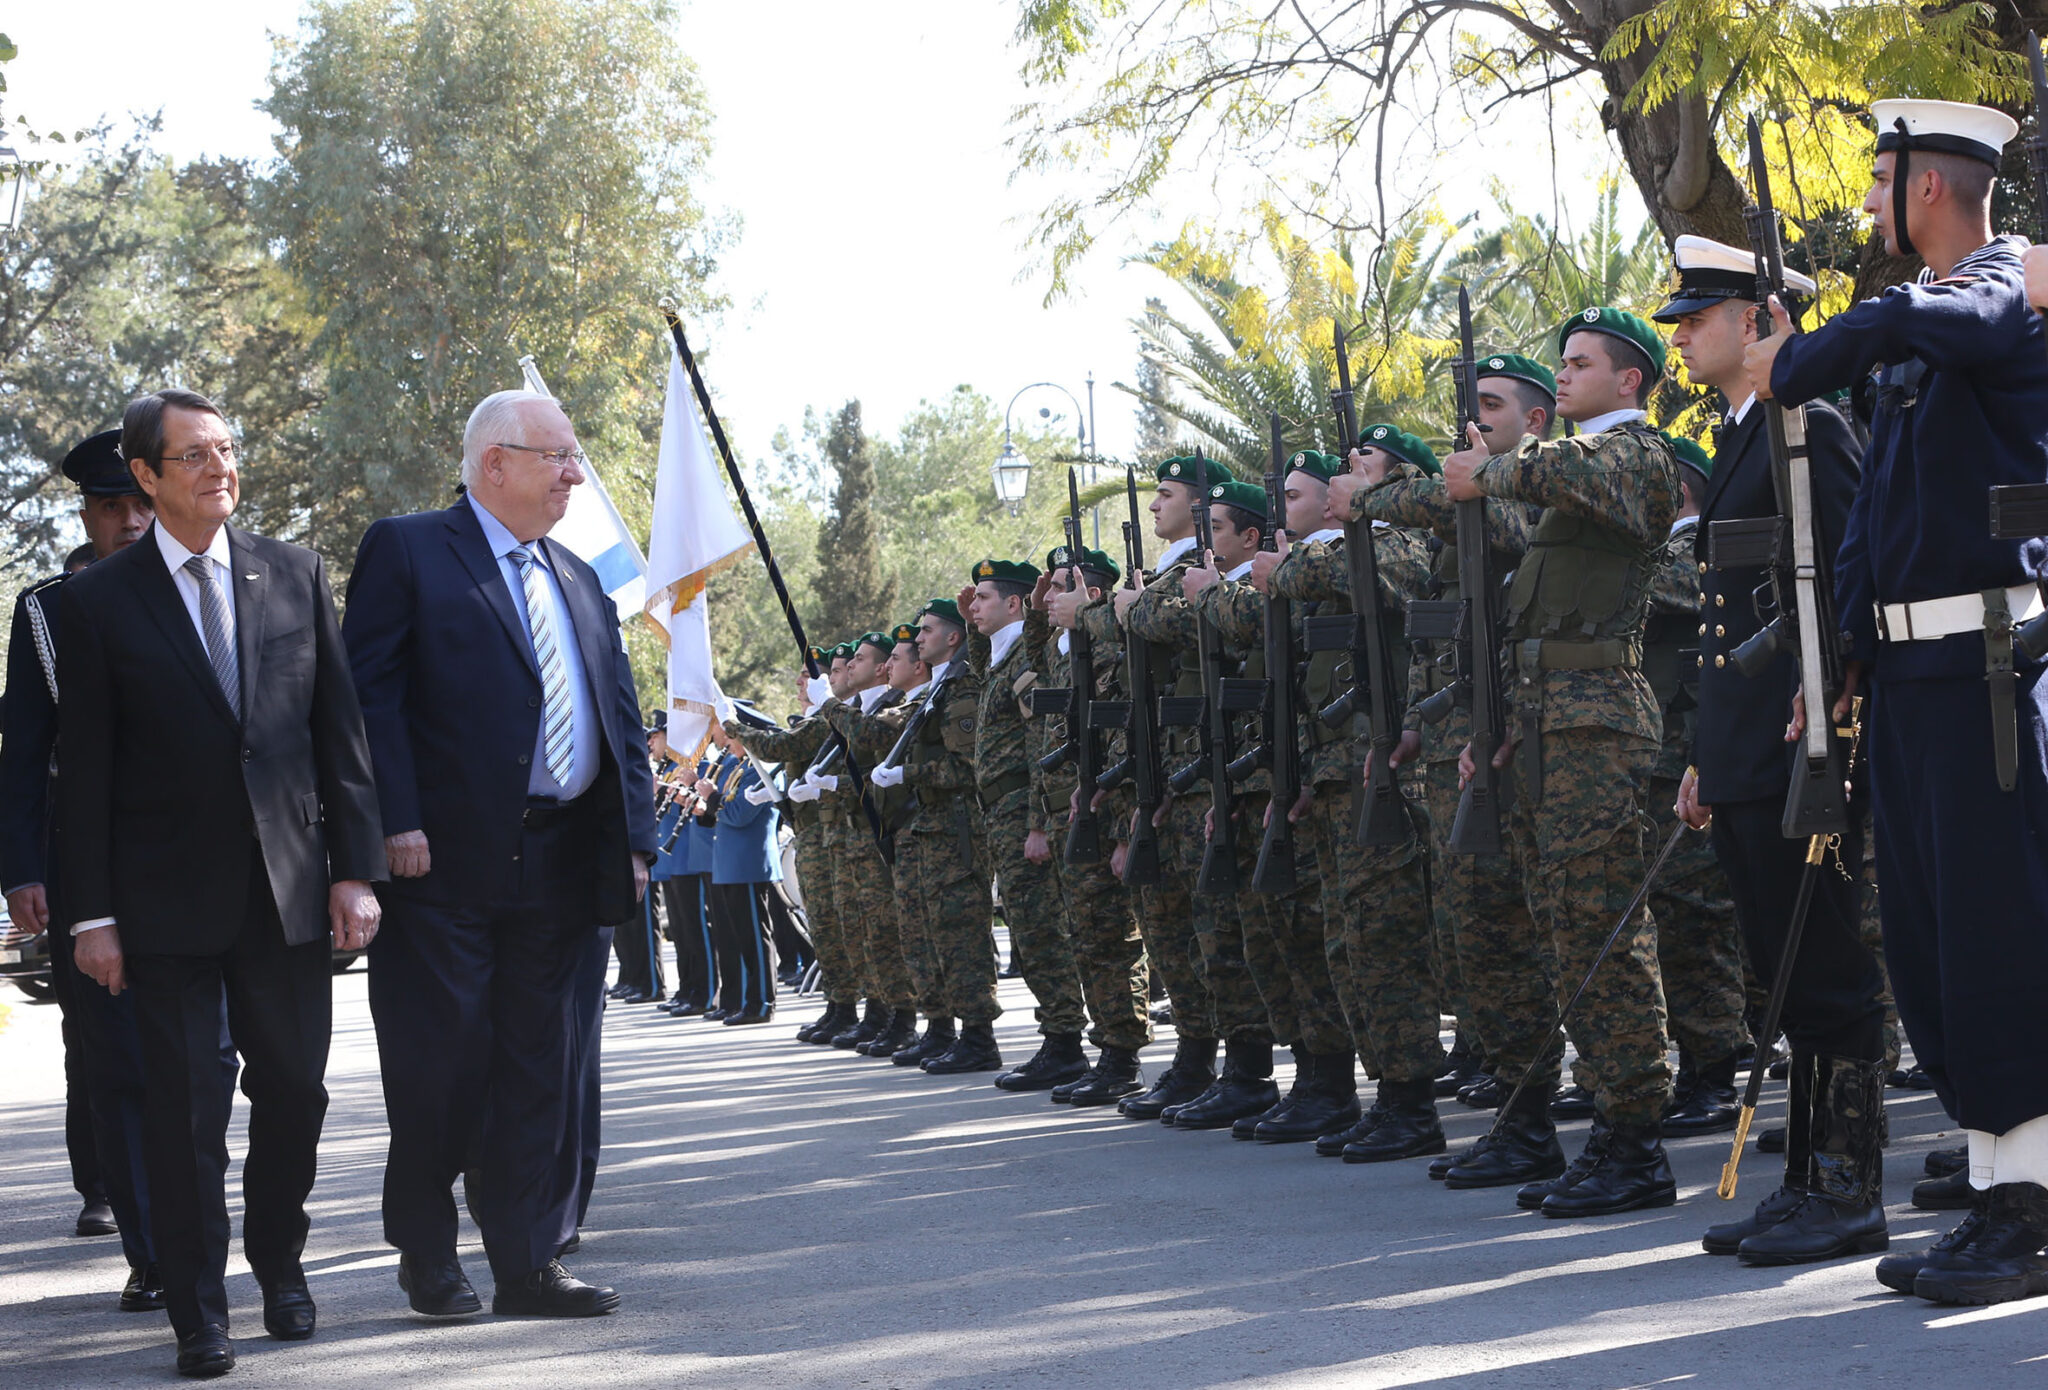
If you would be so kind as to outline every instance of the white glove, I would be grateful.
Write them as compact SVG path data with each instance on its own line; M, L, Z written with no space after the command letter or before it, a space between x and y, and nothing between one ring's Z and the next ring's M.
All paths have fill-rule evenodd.
M901 784L904 774L901 766L878 766L870 772L869 780L873 786L884 788L894 787Z
M776 801L779 797L773 785L758 784L747 789L742 795L750 804L763 805Z
M838 791L840 780L838 776L833 774L813 774L809 778L817 787L824 791Z
M827 680L822 675L809 680L806 687L806 697L813 709L822 704L832 694Z
M799 802L808 802L818 800L821 790L808 779L803 779L789 789L789 796L792 801Z

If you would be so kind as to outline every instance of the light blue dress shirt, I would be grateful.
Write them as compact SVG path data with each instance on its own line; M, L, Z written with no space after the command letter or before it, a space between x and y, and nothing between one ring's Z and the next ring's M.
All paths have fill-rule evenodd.
M549 563L544 546L522 542L471 493L468 500L476 514L529 637L529 656L532 650L524 584L519 565L508 552L525 543L541 574L540 588L546 600L562 654L572 704L573 762L567 782L558 782L547 769L544 746L545 717L537 721L535 745L531 758L528 794L569 800L581 795L593 784L599 767L601 733L593 691L582 659L575 627L557 577Z

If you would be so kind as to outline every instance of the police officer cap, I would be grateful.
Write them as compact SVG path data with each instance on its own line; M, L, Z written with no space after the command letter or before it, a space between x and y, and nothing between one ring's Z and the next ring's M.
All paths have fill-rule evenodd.
M1121 579L1121 568L1104 550L1088 548L1077 552L1063 544L1054 547L1047 553L1047 571L1056 571L1073 565L1081 570L1085 579L1093 581L1092 587L1111 588Z
M1676 238L1673 255L1679 279L1670 300L1651 317L1659 323L1675 323L1679 318L1732 298L1758 303L1757 262L1753 252L1686 233ZM1795 315L1818 294L1817 281L1785 266L1785 287L1790 301L1787 306Z
M1696 482L1703 484L1712 478L1713 460L1703 447L1692 439L1664 432L1664 436L1671 445L1678 463L1696 475Z
M870 631L863 634L853 642L853 648L857 651L860 646L872 646L885 657L893 650L894 641L889 635L879 631Z
M666 732L668 720L668 712L664 709L656 709L649 712L648 721L645 732L649 735L658 732Z
M1558 330L1557 341L1561 357L1566 353L1569 340L1574 334L1585 332L1599 333L1628 344L1647 361L1652 382L1662 377L1666 363L1666 344L1649 322L1628 311L1610 307L1589 307L1564 322Z
M1250 483L1231 480L1212 484L1209 490L1209 499L1212 504L1228 505L1248 513L1262 521L1268 520L1269 499L1265 488Z
M1540 388L1555 404L1556 394L1555 376L1549 368L1527 356L1510 353L1500 353L1483 356L1476 361L1476 376L1482 380L1491 377L1503 377L1525 382Z
M1390 423L1369 424L1361 432L1360 444L1387 452L1411 464L1431 476L1441 475L1441 466L1434 453L1422 439Z
M935 616L948 623L964 629L966 624L960 613L956 601L949 598L934 598L926 603L918 612L918 618L928 615Z
M1184 483L1193 487L1198 469L1198 460L1192 455L1168 457L1155 466L1156 481ZM1231 479L1234 475L1226 465L1214 458L1206 458L1200 461L1206 472L1207 481L1213 482Z
M1882 152L1904 149L1966 156L1997 167L2004 147L2018 134L2018 124L2006 113L1982 106L1945 101L1889 99L1872 102L1871 111L1878 130L1877 151Z
M975 565L970 572L971 583L992 582L1003 588L1027 591L1033 588L1039 576L1038 568L1026 562L986 558Z
M87 496L109 497L141 494L141 490L121 453L122 431L117 428L93 435L72 449L61 462L62 472Z
M1345 468L1345 460L1319 451L1306 449L1297 452L1288 460L1285 472L1302 471L1326 483Z

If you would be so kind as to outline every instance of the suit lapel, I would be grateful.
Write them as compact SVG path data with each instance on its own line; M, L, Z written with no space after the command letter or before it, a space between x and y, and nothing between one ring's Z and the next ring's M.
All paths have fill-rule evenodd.
M269 584L268 568L256 555L249 535L231 527L228 530L231 574L230 578L235 598L236 638L242 707L246 717L252 694L257 688L258 669L265 630Z
M468 502L459 502L444 513L450 532L450 546L471 574L505 631L520 659L537 681L539 677L532 649L532 638L513 600L498 561L493 555L480 522Z
M1750 444L1762 427L1763 413L1768 408L1765 402L1758 401L1752 404L1741 421L1725 432L1715 459L1715 469L1701 506L1702 524L1712 514L1715 504L1729 485L1731 478L1744 468Z
M608 616L616 611L605 596L588 583L578 581L568 563L566 549L550 541L542 540L547 562L556 577L573 625L579 650L601 727L604 723L606 680L613 668L605 626Z
M138 552L133 570L139 601L184 662L212 705L231 725L240 726L222 691L199 635L155 539L153 530L131 548Z

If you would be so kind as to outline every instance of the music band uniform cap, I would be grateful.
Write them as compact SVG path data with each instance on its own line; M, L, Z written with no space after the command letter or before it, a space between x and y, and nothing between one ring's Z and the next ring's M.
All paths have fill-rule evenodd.
M1658 323L1675 323L1679 318L1730 299L1758 302L1757 262L1753 252L1687 233L1676 238L1672 252L1679 279L1669 301L1651 316ZM1788 311L1796 318L1819 293L1816 280L1787 266L1784 272Z
M68 452L61 464L61 470L86 496L108 497L141 494L141 490L121 453L122 431L117 428L92 435Z
M1580 332L1600 333L1628 344L1644 357L1651 369L1650 380L1660 379L1666 373L1667 349L1664 341L1650 323L1634 313L1611 307L1588 307L1564 322L1558 329L1557 342L1561 358L1567 353L1569 338Z

